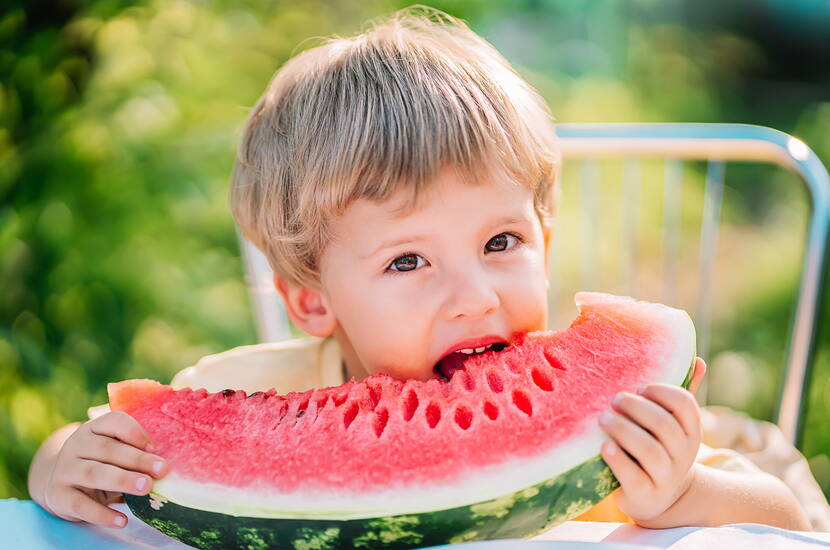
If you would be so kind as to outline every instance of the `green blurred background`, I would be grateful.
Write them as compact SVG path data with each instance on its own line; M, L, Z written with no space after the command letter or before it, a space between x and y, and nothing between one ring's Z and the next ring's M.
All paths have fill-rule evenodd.
M408 5L391 1L327 1L298 3L164 0L142 2L65 0L61 2L24 2L0 12L0 497L27 497L26 472L35 449L50 432L68 422L86 419L86 407L106 402L106 382L139 376L166 380L205 354L256 341L233 224L227 205L228 176L245 116L278 66L318 36L355 33L366 20ZM820 0L652 1L529 0L482 3L458 0L431 4L462 18L499 49L546 98L559 122L632 122L671 121L742 122L767 125L802 137L827 164L830 156L830 4ZM712 399L767 419L773 414L801 248L806 200L785 174L748 167L727 173L724 256L712 348ZM826 494L830 490L830 347L824 322L810 396L804 451ZM561 265L578 262L579 247L558 258ZM691 170L688 184L699 190L700 172Z

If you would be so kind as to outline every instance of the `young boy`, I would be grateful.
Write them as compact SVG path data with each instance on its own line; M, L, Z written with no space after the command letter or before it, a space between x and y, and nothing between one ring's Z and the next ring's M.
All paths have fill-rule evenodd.
M439 12L407 10L355 38L331 40L290 60L278 73L250 115L236 165L231 192L233 212L245 235L267 255L276 273L274 282L295 325L315 338L242 348L206 359L176 376L173 385L224 389L298 391L382 372L401 378L451 377L453 368L441 359L461 349L474 354L490 344L507 342L513 333L547 329L546 276L558 156L549 113L544 103L495 50L459 21ZM793 494L778 479L750 468L738 473L695 463L700 447L700 410L690 392L665 385L649 385L639 394L621 394L601 422L609 437L601 453L621 483L613 501L606 501L582 519L630 520L649 528L756 521L802 531L811 528ZM146 494L167 469L141 427L126 414L106 413L82 425L67 426L46 440L33 461L29 479L31 496L51 513L67 519L123 528L127 517L105 506L121 493ZM697 389L706 366L698 359L691 388Z

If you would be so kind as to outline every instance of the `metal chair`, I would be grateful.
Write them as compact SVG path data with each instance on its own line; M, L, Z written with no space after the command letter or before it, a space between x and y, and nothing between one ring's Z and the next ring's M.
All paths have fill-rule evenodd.
M707 357L710 340L714 258L717 248L727 162L743 161L774 164L791 171L802 181L809 195L811 205L794 313L790 328L776 421L791 443L800 444L805 393L808 387L815 345L817 316L821 301L830 232L830 177L817 156L801 141L784 133L764 127L734 124L560 124L556 128L563 155L565 169L579 168L581 242L588 244L573 261L556 256L556 243L553 252L554 272L563 265L573 268L576 263L581 265L578 289L605 290L595 278L599 266L597 221L600 216L598 202L601 186L599 163L614 159L622 162L621 176L622 186L619 233L622 259L619 271L621 283L609 291L622 292L641 297L633 281L642 256L637 244L637 220L643 181L641 169L646 159L656 159L663 164L662 222L649 230L659 231L662 239L661 288L660 300L671 305L684 306L676 294L680 266L681 198L684 164L703 162L706 168L697 260L695 301L689 309L698 329L698 354ZM242 239L243 258L260 341L277 341L291 337L290 326L272 283L272 272L261 253ZM551 283L552 294L562 293L563 289L554 273ZM566 199L571 190L561 177Z

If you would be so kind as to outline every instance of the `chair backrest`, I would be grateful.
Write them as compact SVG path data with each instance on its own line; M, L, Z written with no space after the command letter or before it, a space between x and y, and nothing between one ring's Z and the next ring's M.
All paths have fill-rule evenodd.
M803 255L800 261L794 315L788 329L787 348L776 419L783 432L793 443L799 443L806 391L809 382L830 232L830 177L818 158L804 143L784 133L757 126L730 124L559 124L556 129L565 162L560 186L563 195L552 248L551 305L554 312L570 299L573 290L604 290L662 302L689 310L698 328L698 354L706 358L710 346L713 294L727 163L742 162L774 164L794 173L809 193L809 215ZM260 341L277 341L291 337L290 325L273 287L271 271L261 252L242 239L243 257ZM691 224L686 213L684 178L690 172L692 181L698 164L702 168L700 200L702 213ZM696 225L695 267L691 270L682 259L690 253L686 243L690 225ZM662 185L651 185L648 177L658 170ZM611 241L600 235L601 226L611 227ZM611 286L606 275L613 270L616 282ZM615 191L609 191L609 181L616 181ZM659 186L662 202L653 192ZM616 267L609 271L609 256ZM611 200L611 208L601 206ZM608 222L610 209L614 219Z

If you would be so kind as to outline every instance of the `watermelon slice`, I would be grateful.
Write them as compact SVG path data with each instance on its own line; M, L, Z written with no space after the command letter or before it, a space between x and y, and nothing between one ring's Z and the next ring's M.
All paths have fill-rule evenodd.
M400 548L469 540L531 536L588 509L618 486L598 452L605 438L596 421L618 391L632 391L648 381L688 385L695 354L695 330L687 313L661 305L598 293L576 294L579 316L566 331L529 333L520 337L507 348L470 357L450 380L400 381L383 374L329 388L279 396L274 390L247 395L241 391L174 390L151 380L130 380L109 385L110 406L138 419L171 469L148 496L125 496L135 515L167 534L201 548Z

